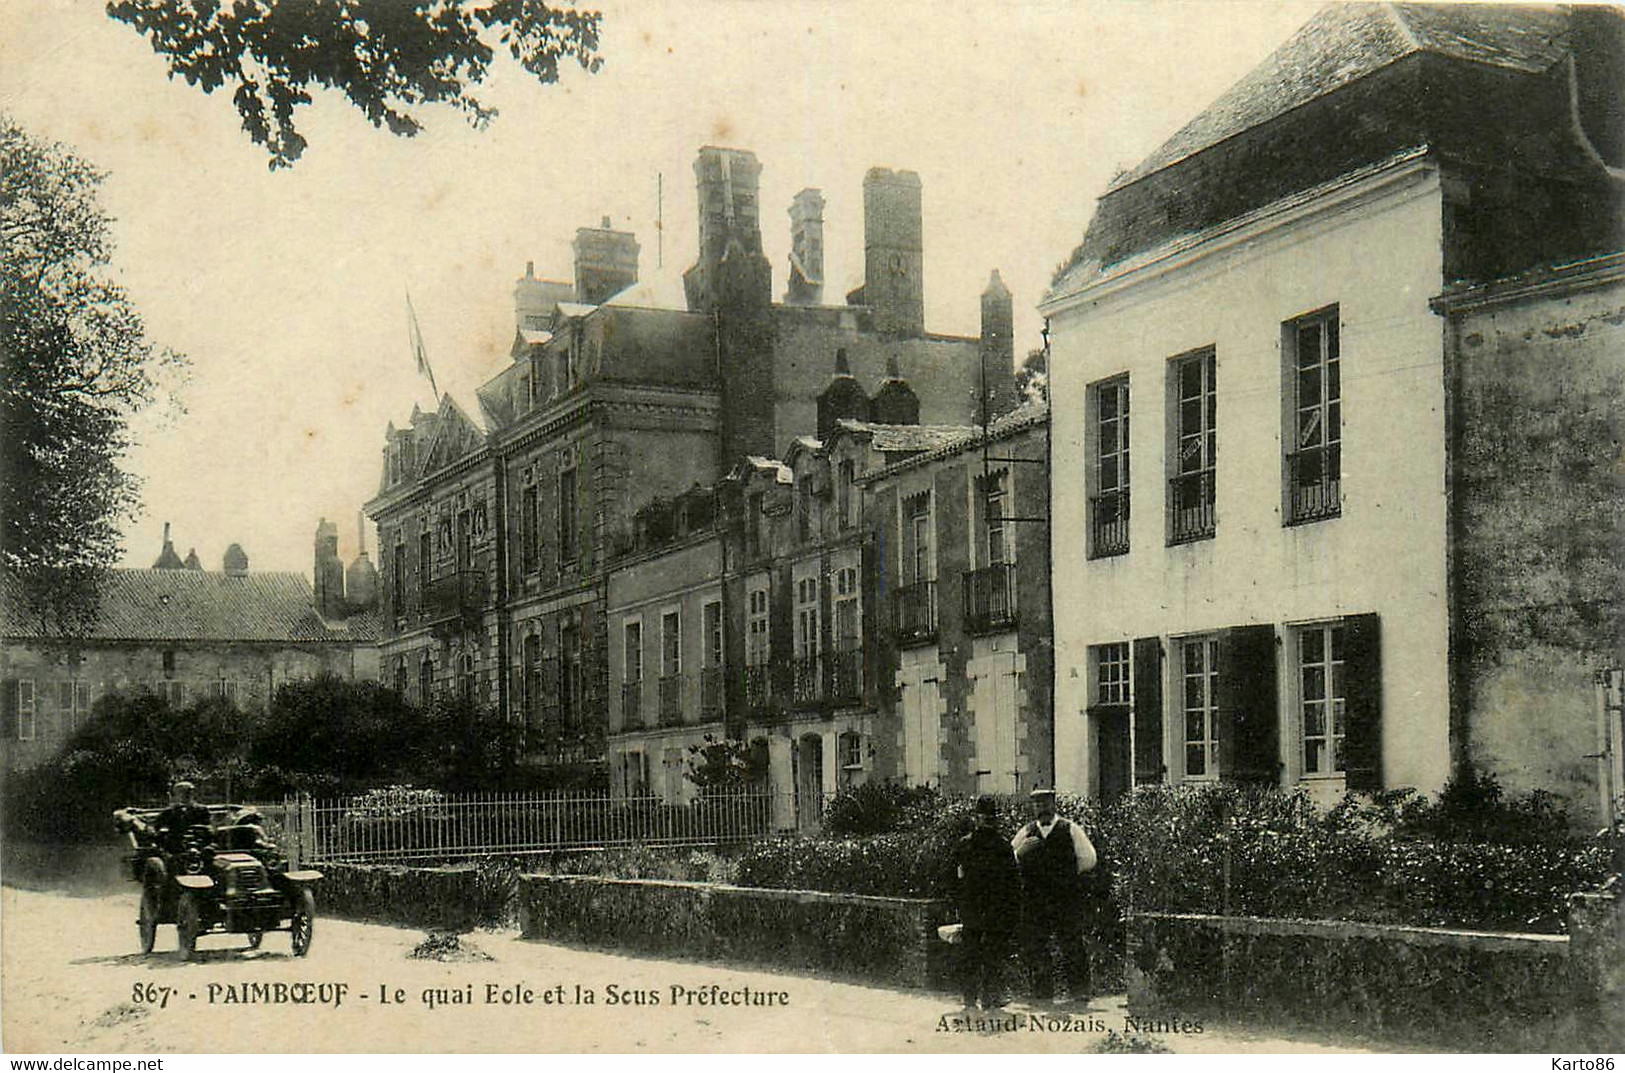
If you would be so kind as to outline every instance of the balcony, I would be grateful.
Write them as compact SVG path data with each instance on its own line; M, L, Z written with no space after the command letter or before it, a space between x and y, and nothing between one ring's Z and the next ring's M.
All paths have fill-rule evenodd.
M1306 449L1287 455L1288 483L1288 525L1339 516L1341 509L1340 468L1340 442Z
M1213 537L1215 533L1215 491L1214 470L1209 469L1175 476L1169 482L1170 544L1179 544Z
M431 580L424 586L422 602L423 622L430 624L457 622L468 624L477 623L488 602L488 593L485 571L462 570Z
M770 703L773 695L772 684L772 667L767 664L746 666L744 674L745 697L748 710L754 715L760 714Z
M828 658L829 680L827 686L827 700L839 703L856 703L861 701L863 690L863 649L851 644L831 654Z
M808 704L818 701L823 693L821 677L821 661L817 655L795 657L791 662L791 699L798 704Z
M1126 554L1129 549L1129 493L1125 490L1113 490L1089 498L1090 532L1090 557L1095 558Z
M643 727L642 707L643 682L638 680L624 682L622 689L622 706L621 729L626 730Z
M938 624L937 619L936 584L933 579L898 588L893 594L895 605L895 631L898 644L907 646L931 641L937 637Z
M683 700L685 675L680 674L662 676L659 680L659 725L663 727L681 726L683 722Z
M701 670L700 679L700 701L701 721L714 721L722 718L724 706L724 683L722 667L712 667Z
M992 632L1012 628L1016 622L1016 583L1014 564L995 564L990 566L966 572L963 576L966 630L972 634Z

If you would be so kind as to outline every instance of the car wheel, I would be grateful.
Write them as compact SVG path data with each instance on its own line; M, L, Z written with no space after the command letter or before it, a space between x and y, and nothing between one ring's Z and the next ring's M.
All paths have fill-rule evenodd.
M248 945L248 949L253 950L257 949L261 946L263 939L263 931L252 931L247 933Z
M142 954L150 954L154 948L159 911L159 891L153 886L144 886L141 897L138 921L138 929Z
M179 949L182 959L189 961L194 959L196 951L196 940L202 929L201 920L201 912L197 896L189 891L182 894L177 907L177 928L179 940Z
M301 888L295 896L290 928L292 943L292 954L300 958L308 953L313 936L315 909L313 893L307 888Z

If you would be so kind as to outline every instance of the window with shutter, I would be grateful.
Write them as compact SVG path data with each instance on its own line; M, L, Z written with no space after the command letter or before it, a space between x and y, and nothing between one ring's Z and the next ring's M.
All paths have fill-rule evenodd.
M1380 622L1375 614L1353 616L1345 620L1343 647L1344 738L1342 758L1347 790L1375 791L1383 788L1382 757Z
M1274 785L1280 781L1280 721L1276 682L1276 638L1273 624L1233 628L1220 635L1218 649L1217 713L1220 777L1225 779Z
M1162 782L1165 766L1163 755L1163 719L1162 656L1160 639L1154 637L1136 639L1133 645L1133 694L1134 780L1136 785Z

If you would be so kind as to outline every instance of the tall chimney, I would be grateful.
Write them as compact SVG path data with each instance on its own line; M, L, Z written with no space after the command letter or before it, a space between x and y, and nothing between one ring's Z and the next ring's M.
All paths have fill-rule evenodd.
M344 569L338 554L338 534L336 525L323 518L319 522L315 536L313 582L316 609L322 617L332 619L343 618L345 614L344 595Z
M575 289L577 301L597 306L638 281L638 260L640 247L633 233L613 229L609 216L603 216L599 228L578 228L573 245L575 260Z
M758 198L761 167L754 153L744 150L709 146L701 148L694 164L699 202L699 250L696 262L684 275L685 292L690 311L711 311L724 301L725 287L719 276L724 260L733 258L735 268L763 257ZM765 286L771 287L769 266ZM743 282L737 270L735 284ZM730 251L736 246L742 252L735 254ZM752 287L760 283L752 279Z
M981 297L981 324L979 350L981 363L981 377L987 393L986 416L996 416L1013 402L1014 364L1013 333L1013 298L995 268Z
M791 224L791 239L790 264L785 303L801 305L817 305L821 303L824 277L823 211L826 203L819 189L809 188L801 191L795 196L789 209Z
M695 263L683 276L688 309L713 315L721 396L722 458L730 462L749 454L775 454L775 382L771 267L763 253L758 208L760 165L753 153L738 149L702 147L695 162L699 207L699 252Z
M913 338L924 334L923 285L922 191L919 176L913 171L895 171L879 167L870 169L864 179L865 277L863 288L864 302L872 311L875 330Z
M574 301L575 289L571 284L558 281L538 279L535 274L533 261L527 261L525 275L516 281L513 293L517 328L533 330L544 328L548 322L554 306L560 301Z

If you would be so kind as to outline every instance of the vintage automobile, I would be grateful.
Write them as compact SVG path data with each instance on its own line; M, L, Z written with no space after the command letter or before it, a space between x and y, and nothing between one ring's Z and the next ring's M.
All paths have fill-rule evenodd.
M289 931L294 956L307 955L312 940L315 912L312 885L322 877L318 870L291 870L278 848L266 839L258 817L235 805L206 806L210 823L188 825L182 829L165 829L159 821L162 810L127 808L114 812L115 823L130 839L131 851L125 858L129 877L142 885L138 923L142 953L152 952L158 924L176 924L181 957L190 961L195 955L198 936L215 932L247 935L249 949L259 948L265 931Z

